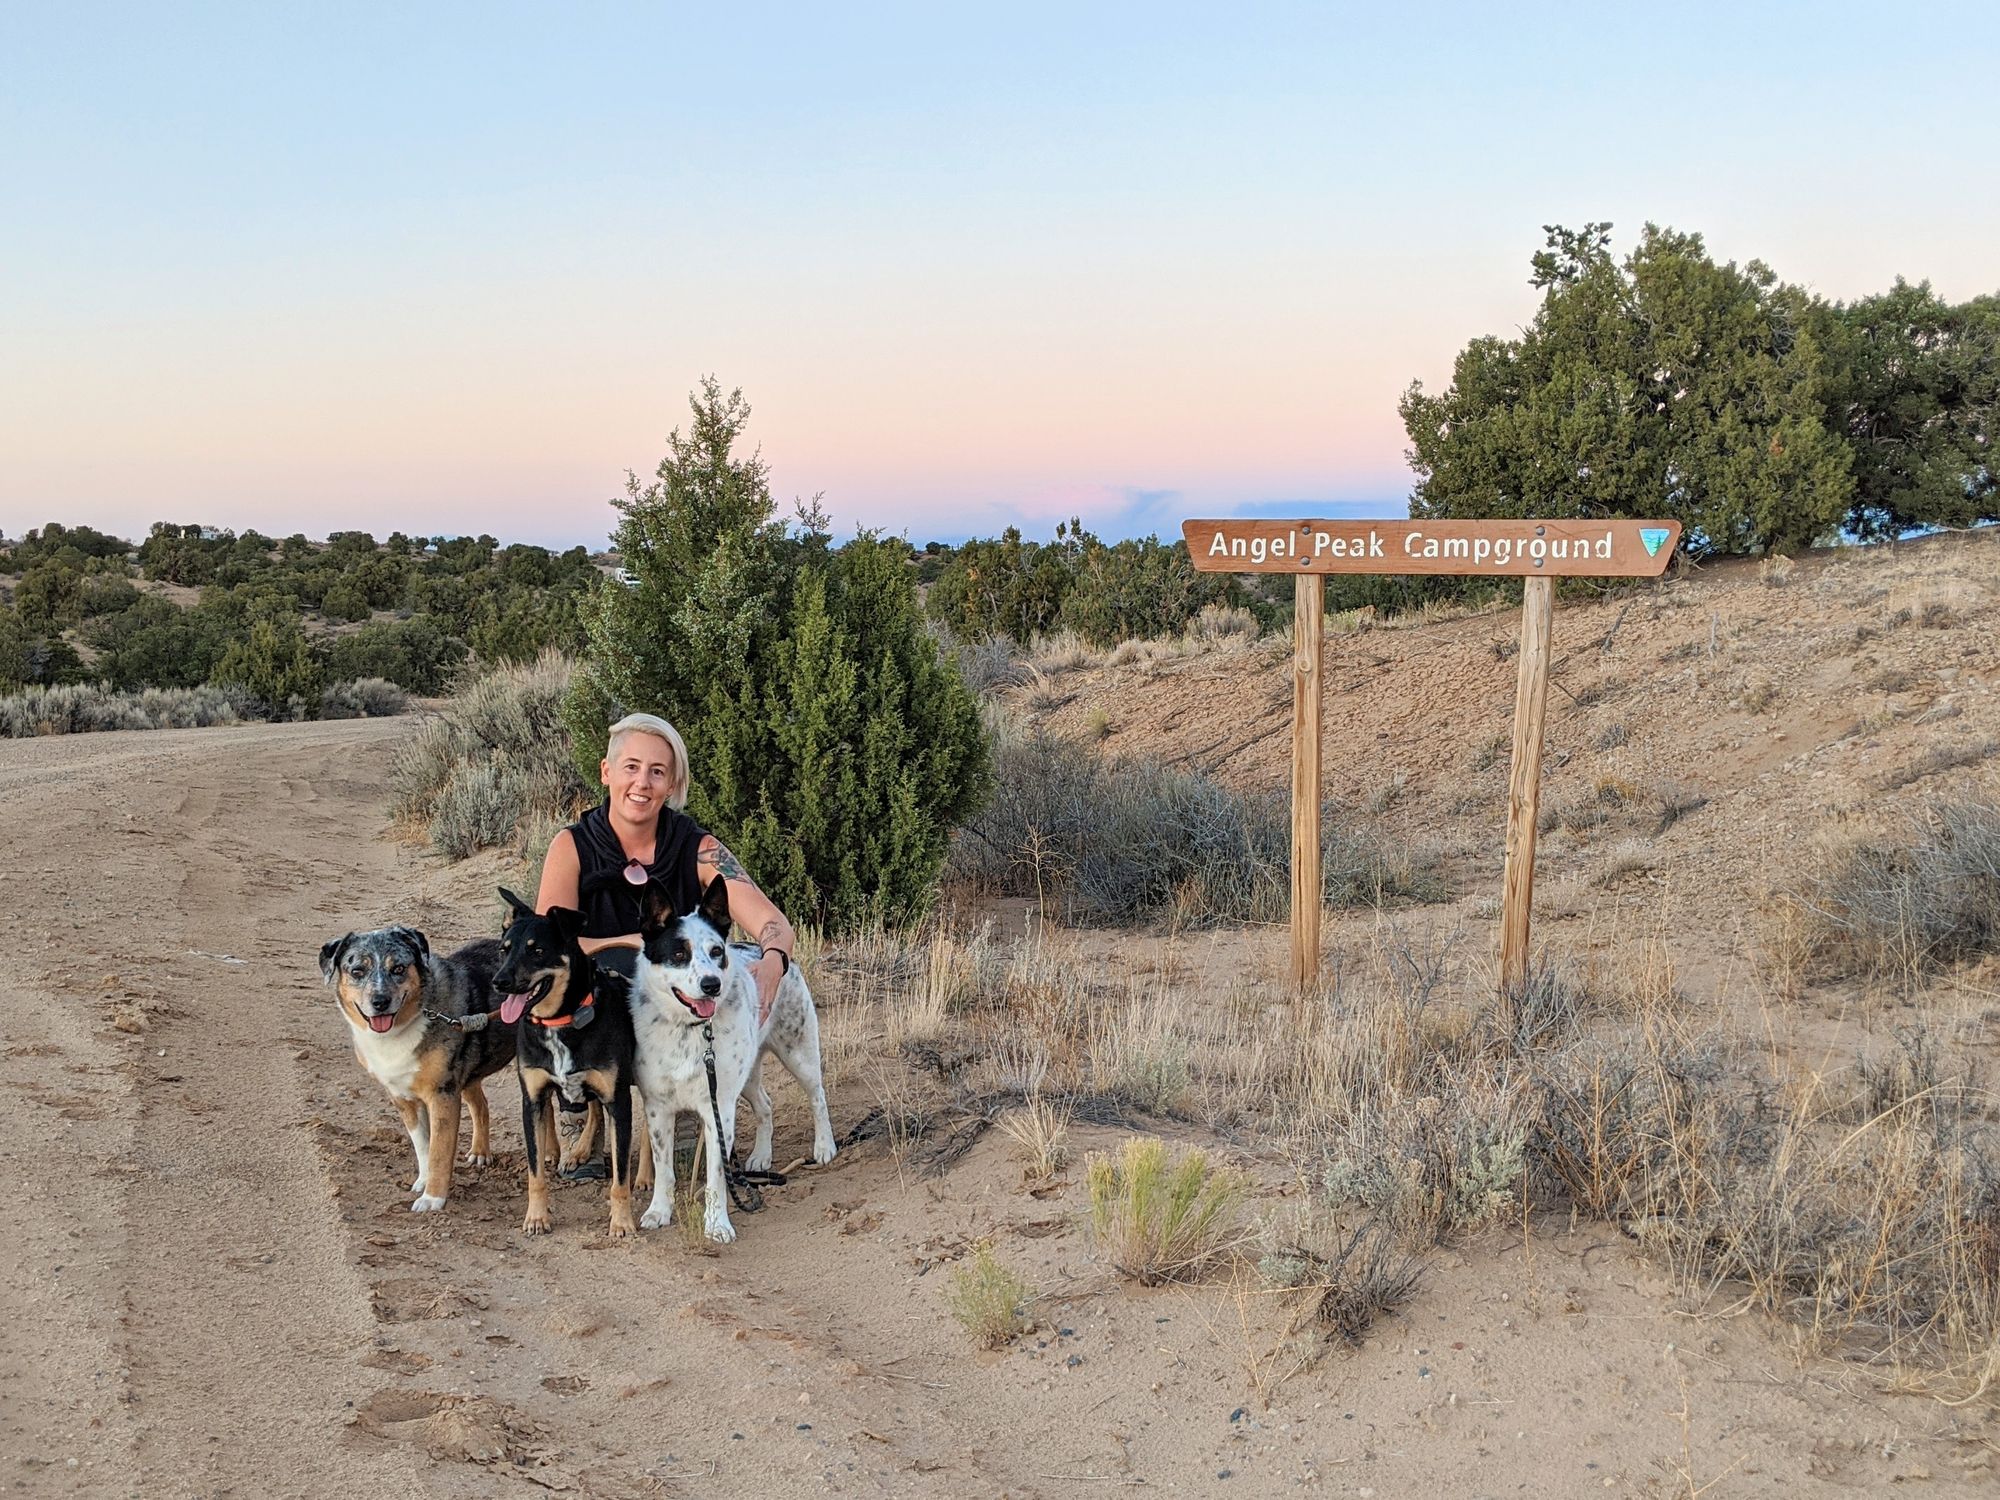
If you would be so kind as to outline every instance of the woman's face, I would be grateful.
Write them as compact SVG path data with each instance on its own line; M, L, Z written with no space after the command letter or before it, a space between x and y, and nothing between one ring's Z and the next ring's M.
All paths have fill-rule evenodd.
M674 785L674 756L665 739L640 731L627 731L615 745L610 756L601 762L600 778L608 790L611 814L635 823L652 822L666 806Z

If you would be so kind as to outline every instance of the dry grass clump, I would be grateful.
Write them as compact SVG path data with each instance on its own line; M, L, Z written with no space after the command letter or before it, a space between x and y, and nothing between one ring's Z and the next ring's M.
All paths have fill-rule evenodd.
M1001 1117L999 1127L1014 1144L1014 1154L1023 1163L1024 1173L1029 1180L1048 1180L1058 1174L1070 1159L1068 1132L1074 1107L1032 1093L1024 1105Z
M953 1316L982 1350L1002 1348L1029 1327L1025 1309L1033 1295L1033 1288L1025 1279L999 1262L990 1241L983 1241L976 1247L971 1265L954 1269L946 1302Z
M1566 1204L1590 1217L1613 1221L1676 1214L1696 1206L1707 1194L1681 1169L1711 1153L1741 1151L1755 1137L1762 1095L1732 1096L1714 1045L1677 1043L1657 1031L1644 1040L1625 1034L1549 1051L1527 1058L1528 1160L1533 1194L1541 1202Z
M148 688L135 692L120 692L101 685L74 684L53 686L31 685L0 698L0 739L105 731L211 727L261 719L250 696L239 688L208 686L186 689Z
M1205 1152L1193 1148L1174 1153L1158 1138L1129 1137L1118 1158L1092 1152L1086 1163L1093 1233L1100 1248L1123 1274L1146 1285L1195 1281L1245 1239L1237 1213L1246 1191L1245 1179L1233 1170L1212 1164Z
M408 710L408 694L399 685L380 678L363 678L330 685L322 690L320 712L321 719L343 719L400 715Z
M946 645L968 687L980 698L991 697L1007 688L1021 685L1029 681L1029 666L1022 658L1018 645L1008 636L991 636L979 641L965 642L949 639Z
M1289 813L1281 798L1240 794L1201 774L1173 769L1151 759L1109 760L1079 742L1037 733L995 747L995 796L953 841L952 877L988 891L1034 897L1051 913L1067 923L1126 927L1169 913L1185 924L1282 919L1289 903ZM1338 905L1442 898L1445 892L1435 868L1421 851L1354 830L1328 826L1322 860L1326 900Z
M1245 646L1257 642L1262 631L1254 614L1246 608L1218 603L1211 603L1203 607L1185 628L1182 638L1192 646L1209 651Z
M1913 816L1903 836L1861 837L1822 848L1813 865L1770 898L1764 923L1767 953L1783 975L1795 978L1829 978L1852 974L1913 982L1925 973L2000 945L2000 799L1984 795L1935 802Z
M1269 1283L1308 1297L1314 1322L1352 1347L1358 1345L1378 1317L1398 1310L1414 1296L1426 1271L1425 1262L1401 1249L1389 1227L1371 1219L1353 1231L1337 1249L1328 1252L1298 1236L1272 1246L1259 1261L1259 1271Z
M1050 677L1099 665L1100 658L1075 630L1063 629L1044 635L1036 635L1029 648L1028 653L1033 669Z
M1848 1131L1830 1128L1831 1120L1800 1110L1773 1123L1765 1151L1689 1151L1680 1165L1697 1188L1685 1213L1648 1220L1644 1237L1699 1291L1725 1284L1739 1288L1743 1302L1803 1324L1823 1348L1886 1361L1944 1362L1990 1344L2000 1330L2000 1167L1977 1104L1944 1103L1927 1094L1906 1101Z
M2000 741L1985 738L1954 745L1934 746L1903 766L1880 777L1878 784L1882 790L1896 790L1920 780L1984 761L2000 753Z
M390 773L396 814L423 830L433 847L450 859L461 859L482 848L518 843L526 850L545 846L548 836L587 806L594 794L574 769L560 712L573 668L567 659L549 652L530 666L504 666L466 683L437 717L427 720L399 749Z
M1664 833L1680 821L1706 805L1708 797L1696 787L1684 782L1670 779L1660 782L1654 789L1653 794L1659 810L1659 819L1654 832L1656 836Z

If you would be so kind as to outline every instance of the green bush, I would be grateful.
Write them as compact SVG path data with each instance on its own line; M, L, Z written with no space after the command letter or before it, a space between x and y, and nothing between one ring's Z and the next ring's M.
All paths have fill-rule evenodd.
M299 716L299 705L317 705L322 687L323 667L310 648L298 619L280 610L264 612L251 623L247 637L231 643L213 674L217 684L241 686L268 706L274 717Z
M1073 567L1073 580L1061 607L1060 622L1095 647L1108 647L1126 639L1151 639L1183 633L1206 606L1238 603L1243 592L1233 576L1195 570L1183 542L1162 543L1155 537L1125 540L1109 546L1082 532Z
M1458 355L1450 385L1434 395L1413 382L1399 404L1419 481L1410 505L1412 517L1674 517L1684 523L1683 547L1696 556L1810 544L1845 531L1865 538L2000 519L2000 483L1990 456L2000 392L2000 298L1987 296L1953 307L1920 283L1842 307L1782 282L1761 262L1717 264L1699 236L1648 225L1622 263L1609 253L1609 224L1547 228L1547 248L1533 257L1533 284L1544 291L1541 308L1519 338L1475 337Z
M763 462L733 453L750 413L739 392L725 395L711 378L693 398L691 428L674 432L651 485L629 484L616 541L637 587L599 587L583 600L589 657L565 713L579 773L594 781L607 724L629 710L660 713L686 738L693 768L688 811L732 848L772 897L796 919L842 931L876 919L905 920L925 909L946 854L950 829L972 809L985 786L987 755L976 701L922 623L904 545L864 533L834 549L817 512L803 512L797 537L775 522Z
M443 693L466 657L466 645L443 630L433 617L421 614L409 620L373 622L334 639L327 653L327 675L336 681L369 677L382 678L415 693L432 697Z

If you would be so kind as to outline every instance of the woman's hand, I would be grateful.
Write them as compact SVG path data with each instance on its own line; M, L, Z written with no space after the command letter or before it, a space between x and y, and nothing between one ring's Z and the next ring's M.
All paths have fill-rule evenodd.
M758 1023L760 1030L768 1020L780 984L785 972L784 964L776 950L766 950L761 957L750 965L756 984L758 996Z

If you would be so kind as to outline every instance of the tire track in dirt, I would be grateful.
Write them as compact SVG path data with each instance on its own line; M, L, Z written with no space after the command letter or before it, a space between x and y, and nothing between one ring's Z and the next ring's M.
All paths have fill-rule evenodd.
M34 911L60 913L27 942L51 1058L7 1058L7 1083L34 1067L115 1080L113 1104L34 1154L8 1153L10 1187L28 1205L13 1283L30 1289L26 1348L10 1339L0 1389L53 1389L8 1430L27 1460L18 1474L30 1492L212 1497L427 1494L418 1464L401 1454L361 1454L336 1439L348 1408L367 1388L342 1357L373 1333L317 1152L298 1127L300 1075L276 999L298 983L297 933L323 925L303 864L278 872L284 852L337 850L364 887L390 878L396 854L367 828L344 826L338 804L282 796L276 773L310 782L380 774L398 726L363 722L74 738L11 747L0 780L6 806L0 861L42 880ZM11 1140L47 1135L49 1114L11 1087L3 1106ZM95 1164L114 1186L83 1195L47 1165L62 1159ZM64 1236L87 1242L89 1256L52 1298ZM131 1030L107 1026L114 1009Z

